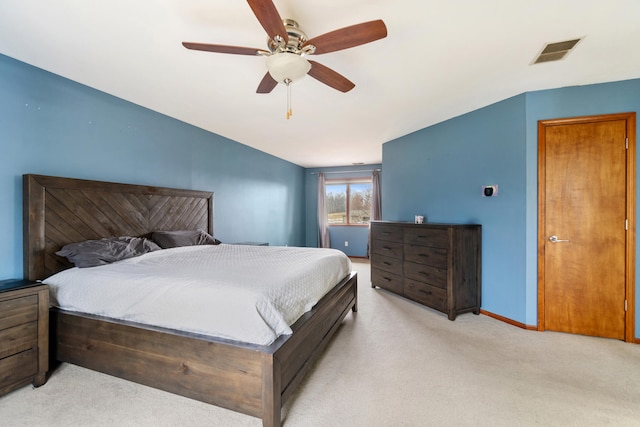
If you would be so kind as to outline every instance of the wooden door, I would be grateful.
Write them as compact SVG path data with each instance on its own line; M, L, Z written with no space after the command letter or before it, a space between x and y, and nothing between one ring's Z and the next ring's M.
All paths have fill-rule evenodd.
M630 122L636 119L628 114L545 121L539 123L539 274L539 329L619 339L633 339L633 316L627 315L632 292L633 276L631 272L635 250L629 231L630 221L635 231L635 221L628 217L631 210L630 190L635 187L633 168L635 164L635 150L628 149Z

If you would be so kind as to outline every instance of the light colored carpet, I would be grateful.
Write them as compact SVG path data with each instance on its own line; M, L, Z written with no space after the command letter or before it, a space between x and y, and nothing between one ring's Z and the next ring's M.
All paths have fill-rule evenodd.
M452 322L443 315L381 290L370 289L369 262L354 260L354 267L359 273L359 313L348 315L334 340L303 383L284 408L284 426L373 426L640 426L640 346L611 340L549 332L526 331L482 315L464 314ZM37 389L26 387L0 398L0 426L261 426L261 420L63 363L53 374L47 384Z

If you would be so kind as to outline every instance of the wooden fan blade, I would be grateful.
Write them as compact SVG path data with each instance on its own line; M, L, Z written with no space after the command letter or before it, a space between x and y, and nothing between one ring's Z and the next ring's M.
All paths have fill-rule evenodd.
M307 41L303 46L312 45L316 46L315 54L321 54L345 49L368 43L383 38L387 36L387 28L382 20L375 20L339 29L313 38Z
M273 39L279 35L284 39L285 43L288 42L288 36L283 22L272 0L247 0L256 17L270 38Z
M314 61L308 60L311 65L311 69L309 70L308 75L329 86L342 92L347 92L355 87L356 85L335 71L321 64Z
M206 44L202 43L182 42L184 47L192 50L207 51L211 52L232 54L247 55L253 55L251 56L259 55L261 51L260 49L252 48L224 45Z
M259 93L264 94L269 93L277 86L278 82L272 78L269 72L267 72L260 83L257 89L256 93Z

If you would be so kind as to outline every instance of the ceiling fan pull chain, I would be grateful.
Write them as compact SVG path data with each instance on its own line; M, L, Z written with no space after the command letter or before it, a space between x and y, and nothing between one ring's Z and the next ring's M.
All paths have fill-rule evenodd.
M288 78L284 80L287 90L287 111L286 115L287 121L292 116L291 97L291 85L292 81Z

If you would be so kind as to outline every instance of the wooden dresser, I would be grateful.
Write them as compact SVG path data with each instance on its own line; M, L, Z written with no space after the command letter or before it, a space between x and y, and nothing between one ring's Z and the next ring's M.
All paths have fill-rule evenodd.
M371 287L380 287L447 314L450 320L455 320L457 314L468 312L479 314L481 302L481 225L442 224L372 221L371 226Z
M35 282L23 280L6 280L0 282L0 396L30 383L37 387L45 383L48 369L49 325L49 291L48 286Z

